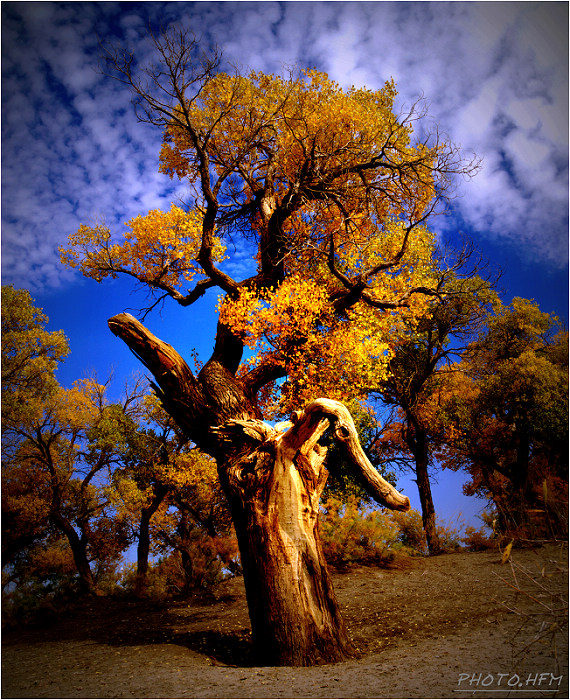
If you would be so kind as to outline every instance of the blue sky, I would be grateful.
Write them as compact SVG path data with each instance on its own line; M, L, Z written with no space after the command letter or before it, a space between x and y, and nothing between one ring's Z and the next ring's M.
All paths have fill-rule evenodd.
M503 273L504 302L518 296L535 299L543 311L556 312L567 324L568 312L568 4L552 2L347 2L124 2L2 2L2 283L27 288L50 318L50 329L63 329L69 337L72 353L59 375L65 385L94 369L103 378L113 367L117 391L126 376L141 369L136 360L107 329L106 320L116 313L143 305L143 298L125 279L97 284L61 267L57 249L79 225L99 219L114 227L151 208L166 208L184 189L157 171L161 133L135 119L128 90L97 72L99 40L128 44L143 60L150 52L147 28L182 21L208 44L221 46L225 63L275 73L290 65L319 68L343 86L354 84L378 89L391 76L396 81L402 110L424 95L432 118L452 141L483 158L482 171L472 180L459 182L450 217L434 219L431 227L451 241L464 231ZM183 353L194 346L205 359L212 348L215 329L212 294L190 309L167 307L147 319L148 327ZM441 476L435 507L450 516L462 508L468 515L476 506L460 499L453 476ZM405 489L417 501L413 484Z

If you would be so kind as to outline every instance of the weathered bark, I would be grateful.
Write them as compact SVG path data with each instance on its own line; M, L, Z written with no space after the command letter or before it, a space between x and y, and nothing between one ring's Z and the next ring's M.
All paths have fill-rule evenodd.
M229 501L239 544L255 648L260 662L275 665L310 665L341 660L351 655L352 649L336 600L319 539L318 524L319 501L328 473L324 466L326 451L317 441L329 427L345 448L347 459L370 494L382 504L394 509L407 510L410 502L380 476L367 459L359 443L355 426L347 409L337 402L321 398L293 417L293 422L287 432L279 432L259 419L247 381L237 379L216 351L196 380L177 352L153 336L130 316L122 315L110 320L111 329L133 348L156 378L158 392L166 407L192 440L216 458L221 483Z
M130 314L123 313L111 318L108 323L112 332L123 340L131 350L152 373L156 381L153 387L164 406L185 434L203 451L217 458L219 442L210 431L211 426L232 419L245 419L262 417L254 403L248 383L235 377L243 347L222 327L218 327L215 349L211 358L204 366L196 378L185 361L173 347L157 338Z
M323 464L327 451L317 441L333 423L336 437L344 443L348 459L366 487L379 501L391 508L407 511L410 502L380 476L367 459L360 446L354 424L347 409L337 402L320 398L294 417L296 421L286 433L279 433L260 421L232 421L214 431L227 440L231 451L244 440L249 447L219 467L220 478L229 497L239 542L255 646L263 652L263 662L278 665L309 665L323 661L338 661L350 655L352 650L338 607L319 540L318 527L319 499L329 474Z

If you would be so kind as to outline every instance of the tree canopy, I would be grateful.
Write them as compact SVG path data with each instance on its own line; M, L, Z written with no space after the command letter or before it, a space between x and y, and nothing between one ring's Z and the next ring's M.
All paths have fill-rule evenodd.
M153 211L130 220L122 237L103 225L83 225L62 251L62 260L100 282L105 276L128 275L143 283L154 296L167 297L189 306L211 286L221 290L217 352L226 367L234 373L240 363L244 344L253 352L241 371L253 393L276 378L289 376L289 404L322 395L345 398L364 388L369 358L388 359L391 337L400 317L420 314L434 286L432 271L434 240L426 221L448 195L455 175L473 172L477 164L462 162L457 149L425 126L425 114L415 106L406 114L394 113L395 85L390 80L381 89L343 88L313 69L285 76L221 72L218 57L200 59L196 43L182 31L156 40L160 66L138 69L129 55L110 51L107 57L113 74L133 88L141 117L163 129L164 142L160 156L160 170L189 184L189 197L183 206L173 205L168 212ZM251 254L245 277L236 277L223 261L236 247ZM420 136L413 134L418 121Z
M406 325L406 329L394 341L394 352L388 364L388 373L374 388L373 395L380 396L383 404L394 408L392 422L383 440L394 456L400 454L408 458L416 478L422 509L422 516L430 553L437 553L440 549L437 533L435 512L428 468L434 466L434 452L441 439L439 420L434 420L433 412L437 410L437 402L433 398L449 375L448 370L450 364L461 357L469 341L475 338L487 319L492 303L498 300L491 281L482 279L471 266L472 250L467 247L452 269L445 267L433 272L438 280L438 296L432 299L421 317Z
M218 324L213 353L196 376L181 355L129 314L120 313L109 320L110 329L127 344L154 376L156 393L185 436L216 460L218 475L231 509L242 561L255 647L269 664L305 664L343 659L353 651L333 593L318 533L319 500L328 476L324 463L327 451L320 439L328 432L343 448L348 464L371 497L394 510L409 510L410 502L377 472L362 449L352 417L341 401L359 401L385 375L401 325L421 317L431 296L441 296L435 273L435 237L427 221L449 198L455 176L472 174L477 163L469 162L429 124L420 104L399 115L395 109L396 89L391 80L378 90L341 86L313 69L281 76L221 71L219 56L202 56L194 39L181 29L154 39L159 63L144 68L125 51L107 51L109 71L133 90L140 117L163 130L160 170L188 184L188 200L166 212L152 211L130 220L122 237L101 224L83 225L61 252L63 262L100 282L107 276L128 275L147 287L154 304L167 297L189 307L211 288L219 291ZM293 410L291 422L273 427L260 419Z
M46 331L48 317L41 310L33 305L33 300L27 290L17 289L10 285L2 286L2 312L1 316L2 338L2 426L3 436L8 439L6 432L25 416L41 410L42 402L49 397L58 386L54 374L58 364L69 354L69 348L67 339L62 331ZM5 441L4 448L8 447Z

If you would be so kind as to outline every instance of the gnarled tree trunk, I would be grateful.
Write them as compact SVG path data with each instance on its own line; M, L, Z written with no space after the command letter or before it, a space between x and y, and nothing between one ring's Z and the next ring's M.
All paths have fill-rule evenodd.
M324 465L326 450L317 441L329 427L346 448L346 457L371 495L382 504L398 510L408 510L409 501L380 476L367 459L359 443L355 426L347 409L337 402L321 398L293 416L293 423L282 433L260 420L253 397L259 372L238 380L235 376L236 363L220 351L221 333L212 359L195 379L182 358L169 346L156 338L131 316L122 314L109 321L111 329L124 340L152 372L157 382L156 390L166 407L180 426L197 445L216 458L220 480L229 501L239 544L254 642L259 661L273 665L312 665L316 663L339 661L351 655L352 649L336 600L319 539L318 524L319 501L328 473Z
M338 661L350 654L352 650L335 598L319 539L318 526L319 499L329 474L323 465L327 451L317 441L333 423L336 437L345 443L347 457L376 498L391 507L406 510L409 501L382 479L370 464L360 447L353 421L347 409L338 402L321 399L312 403L301 413L294 415L295 423L283 434L260 421L232 421L214 431L227 440L230 452L237 451L229 460L219 466L220 479L229 498L239 542L255 646L263 652L264 661L273 664L309 665L322 661Z
M275 665L310 665L321 660L333 661L345 658L352 650L335 598L318 537L318 512L319 498L326 479L326 472L323 467L324 451L316 443L316 439L329 424L325 418L302 445L288 434L279 434L261 421L231 423L217 430L227 438L230 450L237 448L237 454L219 466L220 479L229 498L240 550L255 648L263 655L259 662ZM240 455L239 445L248 445Z

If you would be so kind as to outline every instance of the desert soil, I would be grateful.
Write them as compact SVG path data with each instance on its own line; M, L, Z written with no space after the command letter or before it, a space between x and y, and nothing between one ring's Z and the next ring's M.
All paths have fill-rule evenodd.
M413 560L413 566L385 569L367 567L334 574L334 584L358 657L347 662L310 668L258 667L251 655L249 624L242 579L225 581L211 594L159 605L128 600L102 598L80 603L55 619L33 626L4 630L2 650L2 698L508 698L568 697L567 595L568 591L567 545L551 544L536 549L514 550L512 563L502 564L499 552L460 553Z

